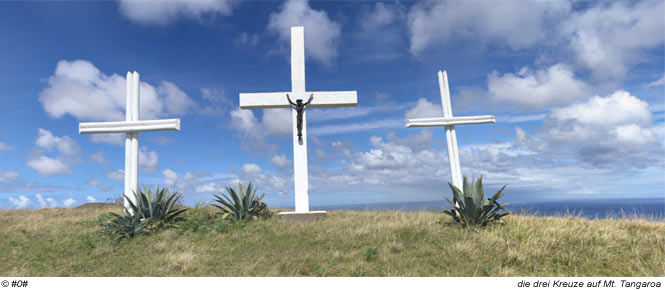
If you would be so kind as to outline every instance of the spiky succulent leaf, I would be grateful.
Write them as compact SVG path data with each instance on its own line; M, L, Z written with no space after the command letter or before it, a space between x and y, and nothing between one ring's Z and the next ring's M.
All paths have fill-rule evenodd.
M443 213L452 216L454 220L464 226L473 225L479 225L484 226L493 221L496 221L510 213L508 212L498 214L498 211L503 210L507 204L499 204L496 200L503 196L503 192L505 185L490 198L484 198L484 192L482 184L482 177L469 183L467 177L464 175L463 184L463 191L450 183L449 184L453 192L453 198L452 202L448 197L444 197L452 206L451 210L444 209Z

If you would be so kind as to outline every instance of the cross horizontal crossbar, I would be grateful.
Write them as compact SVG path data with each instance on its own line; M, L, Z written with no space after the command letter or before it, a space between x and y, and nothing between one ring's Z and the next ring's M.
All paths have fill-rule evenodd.
M180 130L180 119L164 119L162 120L151 120L129 121L107 122L87 122L79 124L79 134L104 133L124 133L139 132L152 131L175 130Z
M441 117L433 118L409 119L406 120L406 127L432 127L439 126L462 125L471 124L494 123L495 119L494 115L483 115L481 116L469 116L446 118Z
M306 107L340 107L355 106L357 103L357 91L316 91L314 92L307 92L303 95L295 95L291 92L279 92L257 93L240 93L240 106L242 109L273 108L289 108L290 105L287 99L286 94L290 95L291 100L295 102L296 99L302 99L306 102L309 98L309 94L313 94L313 101Z

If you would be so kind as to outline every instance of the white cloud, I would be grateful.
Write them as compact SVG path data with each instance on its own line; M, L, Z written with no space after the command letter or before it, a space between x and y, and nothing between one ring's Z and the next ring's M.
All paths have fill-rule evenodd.
M538 113L540 114L517 115L507 115L499 116L496 118L497 122L514 123L532 121L538 121L543 120L546 116L548 114L542 113Z
M410 40L410 52L416 56L432 44L443 44L455 38L470 39L476 41L480 41L482 45L493 42L515 49L525 48L547 39L549 35L547 28L552 20L556 20L570 11L570 3L562 1L528 2L520 1L502 1L489 3L472 1L460 1L442 2L420 2L412 7L408 15L408 25Z
M575 158L597 166L619 166L626 168L648 166L661 159L662 149L656 135L650 128L652 116L647 103L625 91L617 91L611 95L604 97L596 96L583 103L574 104L567 107L553 109L543 122L540 135L547 144L549 153L563 155L568 154Z
M75 202L76 204L76 200L70 197L63 201L62 202L65 207L71 207Z
M8 143L0 142L0 151L7 151L15 149L15 146L10 145L6 144Z
M38 137L35 143L40 147L49 150L57 149L61 153L67 156L75 156L80 153L80 149L78 145L71 137L67 136L59 137L54 135L49 131L44 129L38 128Z
M661 86L665 85L665 72L662 77L647 84L647 86L651 87L654 86ZM2 147L1 145L0 147Z
M96 187L103 191L109 191L113 188L112 187L99 181L96 177L92 176L86 181L86 185Z
M67 164L60 160L51 158L46 156L40 156L38 157L29 159L27 162L27 166L31 167L38 172L40 176L52 176L66 174L72 174L71 170Z
M56 207L57 202L56 201L56 200L50 197L46 198L45 198L40 194L36 194L35 196L37 199L39 203L41 208L47 207L51 208Z
M307 0L287 0L280 8L279 12L271 14L268 26L268 30L278 34L280 40L286 44L290 45L290 28L293 26L305 26L305 54L315 60L327 65L331 64L337 56L337 50L341 29L339 24L330 20L326 12L322 10L316 10L312 9Z
M39 149L36 153L40 154L44 153L43 150L50 151L57 151L59 155L55 158L49 157L44 155L40 156L31 156L28 160L26 164L37 171L40 176L52 176L71 173L70 165L80 162L81 149L73 139L68 136L54 136L50 131L39 128L36 143Z
M282 154L283 155L274 155L270 160L271 163L280 168L285 167L291 164L291 162L290 160L286 158L286 156Z
M86 200L89 202L95 202L97 201L96 198L95 198L91 196L87 196Z
M443 117L442 105L436 104L430 102L424 98L420 98L417 103L415 107L407 111L405 115L405 119L420 118L424 118Z
M397 17L397 11L395 11L394 7L388 6L381 2L374 3L374 5L370 13L365 14L361 21L361 27L366 31L370 31L392 23Z
M533 71L525 67L520 70L517 74L507 73L501 76L495 71L488 75L488 89L491 96L496 102L507 102L519 108L527 110L547 108L553 106L568 105L587 95L588 91L587 85L582 81L575 79L574 73L565 66L561 64L557 64L550 67L546 70L541 70Z
M7 183L19 177L21 175L17 172L16 172L0 170L0 182L4 182Z
M292 114L291 109L264 109L263 112L262 124L264 129L270 134L286 136L291 136L293 128L292 123Z
M117 169L119 170L111 171L106 171L105 173L106 177L111 179L118 180L124 180L124 170L122 169Z
M120 0L119 9L120 13L132 21L142 25L166 25L173 22L180 17L201 21L207 16L226 16L232 13L233 2L226 0L198 0L194 1L182 0L154 1L132 0Z
M164 183L168 186L175 186L178 180L178 174L174 171L170 169L166 169L162 171L162 172Z
M29 198L28 198L23 195L22 195L17 198L9 197L9 201L18 209L26 208L31 202Z
M108 165L109 162L108 161L105 157L105 155L103 149L99 149L101 150L91 155L91 159L95 162L101 165Z
M233 105L227 94L226 90L219 88L201 88L201 97L208 103L199 110L199 114L205 115L216 116L225 114Z
M154 151L149 151L147 147L143 146L139 151L139 165L140 169L149 172L154 172L156 169L157 164L158 166L158 154Z
M665 23L663 15L664 5L663 1L653 0L652 1L630 2L599 2L593 7L579 11L575 11L562 23L560 32L564 40L569 42L569 47L573 51L578 64L590 70L595 78L600 80L609 79L622 79L626 75L630 65L650 61L650 58L646 57L647 50L663 45L665 37L663 30Z
M307 129L312 135L321 136L345 133L363 131L379 129L384 128L399 128L405 126L403 121L398 120L393 118L394 119L382 119L374 121L360 122L351 123L335 125L311 126L313 127Z
M253 174L258 174L262 173L262 168L256 164L251 164L251 163L249 164L245 164L242 166L242 170L246 173Z
M68 114L82 121L116 121L125 120L126 88L125 78L116 74L108 75L104 74L90 62L85 60L70 61L62 60L57 63L55 72L48 80L48 87L43 89L38 96L45 110L51 117L58 118ZM157 88L145 82L140 83L140 119L152 119L166 115L167 112L171 114L183 114L193 106L193 102L185 93L170 82L162 81Z
M198 193L207 193L211 192L216 193L223 192L226 186L217 182L209 182L207 183L203 184L196 187L195 191Z

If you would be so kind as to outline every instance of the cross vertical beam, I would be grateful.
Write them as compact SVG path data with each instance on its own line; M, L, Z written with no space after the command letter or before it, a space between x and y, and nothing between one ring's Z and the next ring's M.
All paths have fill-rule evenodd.
M461 167L460 165L456 133L454 125L447 125L445 129L446 140L448 145L448 153L451 172L451 177L453 185L460 189L463 188L462 184ZM447 74L447 72L438 71L438 78L442 103L443 114L444 118L453 118Z
M304 213L309 212L308 185L308 163L307 148L306 111L302 111L302 140L299 140L297 133L297 111L292 108L292 124L294 165L295 203L295 212L300 213ZM305 66L304 43L304 27L291 27L291 73L292 91L295 97L305 100Z

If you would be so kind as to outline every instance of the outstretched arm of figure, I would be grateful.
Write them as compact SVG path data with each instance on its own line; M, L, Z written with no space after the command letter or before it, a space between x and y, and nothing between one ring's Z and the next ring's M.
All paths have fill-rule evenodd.
M310 104L313 98L313 94L314 93L310 94L310 98L308 100L304 105L306 106Z
M292 100L290 98L289 94L285 94L287 95L288 102L291 103L289 104L295 108L296 106L296 104L292 102Z

